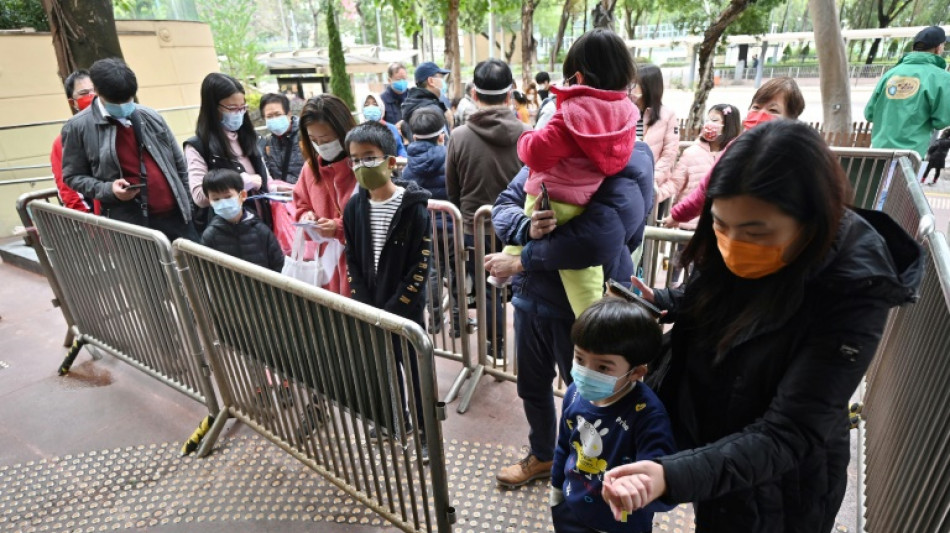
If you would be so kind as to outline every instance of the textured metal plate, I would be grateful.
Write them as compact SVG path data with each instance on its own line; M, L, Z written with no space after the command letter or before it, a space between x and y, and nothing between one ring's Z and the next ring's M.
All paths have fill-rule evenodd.
M97 532L170 525L181 531L198 530L198 523L259 521L328 522L384 527L389 524L260 436L254 435L223 439L209 458L179 457L178 443L154 444L81 453L15 465L0 465L0 478L5 482L0 497L0 530L29 533L58 531ZM537 481L518 490L499 490L493 477L498 468L521 458L512 447L454 440L446 442L447 473L458 520L454 529L458 533L505 532L552 532L547 504L547 481ZM683 505L671 512L656 515L656 532L692 532L692 508ZM847 532L841 525L835 531Z

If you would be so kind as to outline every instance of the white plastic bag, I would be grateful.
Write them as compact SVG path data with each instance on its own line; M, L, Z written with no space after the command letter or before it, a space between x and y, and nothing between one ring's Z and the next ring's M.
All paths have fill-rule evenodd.
M300 224L297 228L290 256L286 258L282 270L282 274L314 286L321 287L329 283L334 275L341 256L344 251L344 245L338 240L334 238L327 238L320 235L311 227ZM313 261L304 261L304 253L306 245L305 235L309 236L311 241L317 244L319 250L322 244L326 243L322 253L316 254Z

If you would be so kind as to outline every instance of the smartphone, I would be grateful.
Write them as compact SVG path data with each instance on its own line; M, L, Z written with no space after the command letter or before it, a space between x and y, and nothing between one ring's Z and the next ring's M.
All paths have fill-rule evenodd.
M540 211L546 211L551 209L550 200L548 192L546 186L542 181L541 186L541 194Z
M125 190L132 190L144 188L147 185L144 183L141 183L137 184L130 184L125 187Z
M639 304L654 316L654 318L659 319L662 315L662 311L652 303L643 298L613 279L609 279L608 282L608 286L613 293L633 303Z

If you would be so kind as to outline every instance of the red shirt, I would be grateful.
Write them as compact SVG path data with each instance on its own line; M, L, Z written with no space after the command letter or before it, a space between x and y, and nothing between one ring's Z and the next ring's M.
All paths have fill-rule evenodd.
M165 215L176 209L176 202L167 178L148 150L144 150L145 164L147 176L147 201L149 214L156 215ZM116 125L116 149L123 178L131 184L141 183L139 152L133 128L120 125Z

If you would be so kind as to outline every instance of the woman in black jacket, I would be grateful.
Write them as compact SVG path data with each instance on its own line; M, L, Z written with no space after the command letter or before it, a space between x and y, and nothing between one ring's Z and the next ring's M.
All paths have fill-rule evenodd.
M668 312L666 320L673 322L669 365L656 390L670 412L681 453L619 467L606 474L604 495L616 512L638 508L658 498L668 503L695 502L697 532L830 532L846 488L850 452L846 406L875 354L890 307L913 301L922 276L922 252L919 246L884 213L846 208L852 196L843 170L818 134L805 124L777 120L752 129L736 140L713 169L705 204L696 232L684 253L684 262L696 269L684 289L650 289L637 282L646 297Z

